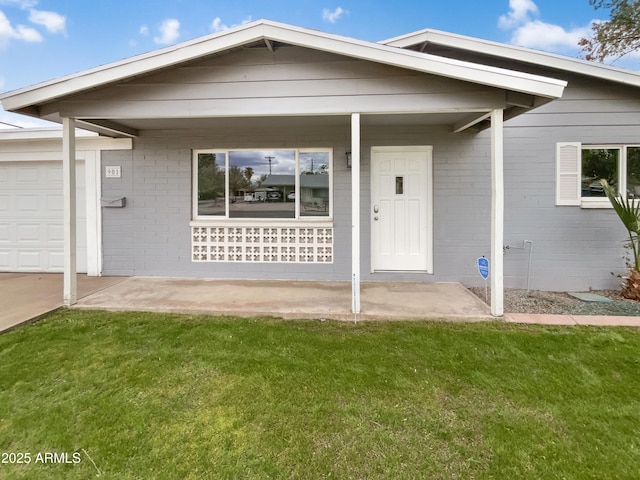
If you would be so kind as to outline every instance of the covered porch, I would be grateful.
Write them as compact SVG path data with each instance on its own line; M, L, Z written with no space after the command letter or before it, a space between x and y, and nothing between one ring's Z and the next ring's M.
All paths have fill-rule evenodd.
M364 312L362 280L418 282L459 281L473 269L473 256L487 255L491 261L491 314L499 317L503 312L503 121L561 96L564 83L553 79L444 58L262 20L214 35L6 95L2 103L10 110L62 122L65 189L65 304L76 304L75 127L83 127L109 136L134 138L131 157L116 156L103 161L102 168L116 166L118 181L103 174L103 188L116 192L123 210L103 217L104 260L111 262L106 274L167 276L249 280L343 280L352 315ZM290 218L233 217L229 175L234 165L232 153L252 148L269 159L268 149L290 149L296 185ZM412 184L421 187L418 203L407 201L395 212L406 227L405 245L413 234L419 241L419 261L392 255L391 262L382 262L375 231L382 235L396 228L383 214L396 200L375 195L389 188L392 196L405 197ZM328 155L329 204L312 215L302 209L301 155L310 150ZM225 197L209 211L199 211L199 161L229 173L223 183L209 191L212 200ZM374 169L408 152L416 155L399 161L418 165L417 174ZM447 201L459 202L462 197L467 206L448 210ZM384 189L375 182L384 175L389 184ZM290 185L278 198L284 201L292 192ZM407 219L418 210L419 226ZM469 239L460 249L454 248L463 236ZM476 223L482 231L469 233Z
M460 255L456 251L471 249L472 261L483 254L491 259L491 315L501 316L503 312L502 289L503 201L502 158L502 108L481 115L470 111L384 114L362 114L297 117L178 119L130 119L126 123L139 129L130 168L150 171L150 165L136 165L136 156L142 157L161 135L168 144L179 135L181 143L169 148L185 151L192 139L207 131L222 131L230 138L246 128L262 132L255 139L245 140L244 147L260 149L265 144L273 145L280 129L295 138L324 137L306 142L317 147L329 147L333 153L330 171L332 190L330 208L321 211L323 215L294 218L193 218L188 212L162 226L168 237L189 234L190 245L179 244L180 255L190 257L188 262L176 263L163 271L156 267L172 249L162 244L155 254L148 251L134 260L131 275L174 277L220 278L228 281L253 280L269 277L284 288L292 280L330 280L332 291L340 287L349 300L349 313L372 316L366 297L367 286L388 282L392 290L400 292L404 284L411 292L416 284L422 284L431 295L438 291L437 282L462 282L462 276L476 273L474 266L469 267L469 255ZM376 235L398 229L402 223L409 232L414 224L411 219L383 224L386 212L378 210L374 166L375 150L406 155L428 148L428 156L417 156L424 170L419 178L426 188L418 219L425 228L415 238L421 245L417 256L409 251L408 263L377 266L375 260L380 248L376 243ZM133 248L144 248L149 237L146 231L160 226L175 201L146 189L133 195L125 190L108 190L112 180L104 179L103 197L127 197L127 207L103 210L106 231L126 216L131 216L136 229L132 231ZM380 316L397 317L406 314L419 319L434 316L428 307L405 311L401 302L391 300ZM451 126L471 117L487 117L491 122L485 132L453 131ZM65 303L75 305L73 272L66 276ZM124 244L111 244L109 233L102 248L106 257L115 257ZM449 199L452 195L460 199L469 196L471 201L462 212ZM475 158L452 158L458 149L476 149ZM475 176L480 179L475 191L470 184L458 184L460 179ZM161 170L178 159L169 154L167 162L154 164L154 169ZM153 173L146 173L143 182L152 186L157 179ZM293 143L284 136L275 145L284 148ZM301 252L311 248L317 253L306 259ZM259 209L282 205L278 202L258 205ZM475 229L471 241L465 237L465 229ZM278 250L276 257L267 259L266 251ZM443 169L465 169L450 176ZM460 259L466 262L464 273L455 262ZM228 199L227 211L240 206ZM429 258L424 265L416 263L419 257ZM468 168L464 165L469 159L477 165ZM320 258L325 244L331 249ZM103 160L103 166L119 163ZM278 233L266 239L266 231ZM333 304L331 296L326 296L327 305ZM130 174L123 164L123 177ZM172 284L161 284L171 292ZM220 289L218 299L227 294ZM419 305L419 289L414 304ZM301 291L294 289L290 294L298 295ZM460 310L455 316L468 316ZM471 317L479 313L472 307ZM191 173L198 170L194 162ZM62 123L75 123L71 118ZM315 233L303 237L308 230ZM141 227L147 220L150 227Z

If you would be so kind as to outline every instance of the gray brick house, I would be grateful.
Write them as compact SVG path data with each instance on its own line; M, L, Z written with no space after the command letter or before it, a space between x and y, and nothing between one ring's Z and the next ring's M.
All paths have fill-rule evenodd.
M478 286L477 257L491 259L492 312L502 315L502 286L552 290L615 288L624 269L623 231L597 184L605 177L623 191L640 196L640 76L639 73L427 29L377 44L267 21L256 22L0 96L4 109L63 123L64 164L74 165L75 126L109 137L132 139L131 149L100 149L97 160L100 179L96 194L101 197L98 269L101 274L218 278L350 280L353 286L353 309L359 310L359 281L452 281ZM74 222L68 221L65 264L67 302L74 302ZM75 197L67 193L65 210L72 219ZM74 181L66 167L67 192L73 191Z

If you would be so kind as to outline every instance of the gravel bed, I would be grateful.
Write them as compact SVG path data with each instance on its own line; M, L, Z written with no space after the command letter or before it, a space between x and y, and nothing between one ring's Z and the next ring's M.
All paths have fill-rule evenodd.
M529 291L517 289L505 289L504 298L504 312L511 313L554 314L587 315L639 316L640 316L640 302L623 298L619 291L610 290L594 291L589 292L609 298L614 301L607 303L584 302L563 292ZM481 287L471 287L469 290L485 302L485 289Z

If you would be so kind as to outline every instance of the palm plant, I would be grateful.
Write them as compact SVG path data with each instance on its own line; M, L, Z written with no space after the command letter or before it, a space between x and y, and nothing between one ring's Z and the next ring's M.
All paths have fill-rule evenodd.
M633 264L629 266L630 271L628 276L622 278L625 280L622 293L624 297L637 300L640 300L640 258L639 254L640 234L640 202L621 195L617 195L615 189L605 180L601 180L604 191L627 231L629 236L629 242L633 257Z

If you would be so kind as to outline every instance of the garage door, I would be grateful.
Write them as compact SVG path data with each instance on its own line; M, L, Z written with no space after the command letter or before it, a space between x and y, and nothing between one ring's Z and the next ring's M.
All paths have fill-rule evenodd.
M44 161L42 162L0 162L0 271L9 272L62 272L64 256L63 251L63 221L62 162ZM77 268L79 272L87 272L86 201L84 163L78 162L77 167L78 201L77 236Z

